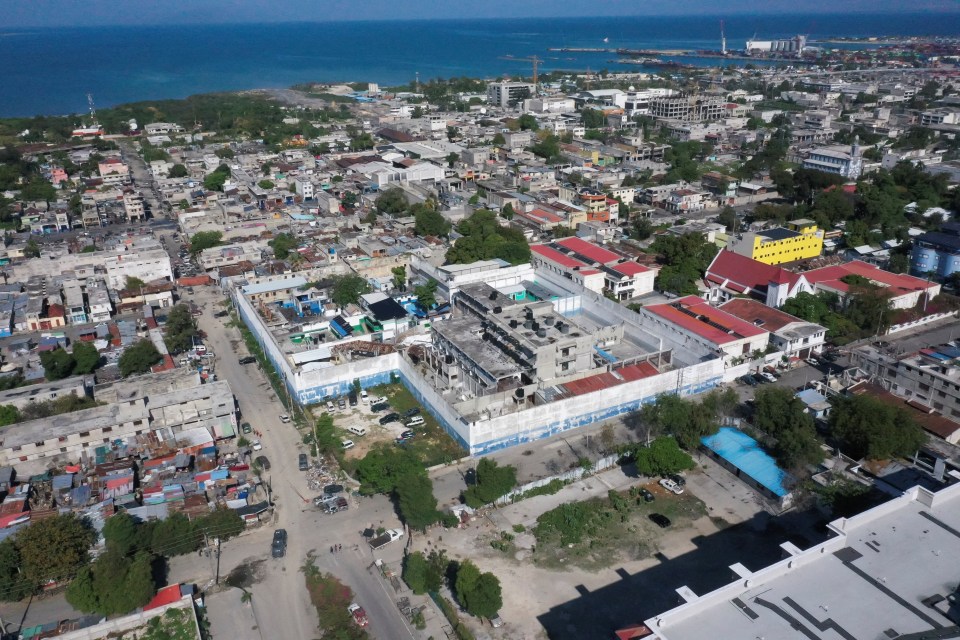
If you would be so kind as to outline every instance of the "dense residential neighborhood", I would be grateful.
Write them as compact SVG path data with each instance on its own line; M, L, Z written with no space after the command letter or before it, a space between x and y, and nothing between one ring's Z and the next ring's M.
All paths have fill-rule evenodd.
M955 55L915 69L883 61L840 72L806 64L647 73L546 73L529 78L431 80L388 89L372 83L328 84L114 107L75 117L0 120L0 274L0 602L0 618L9 619L25 599L45 593L18 638L115 638L162 618L196 638L261 628L271 633L236 637L336 637L653 638L785 637L798 625L851 637L915 637L956 624L957 569L936 556L956 557L960 492L960 296L960 90ZM799 56L806 39L748 42L751 56ZM591 575L588 586L567 588L569 570ZM864 579L854 593L840 593L855 572Z

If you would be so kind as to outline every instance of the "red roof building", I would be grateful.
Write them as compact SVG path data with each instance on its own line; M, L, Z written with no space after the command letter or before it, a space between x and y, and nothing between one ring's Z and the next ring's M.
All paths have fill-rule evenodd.
M805 272L803 275L817 291L832 292L843 298L850 293L851 285L843 280L846 276L859 276L865 278L875 285L882 287L889 296L891 307L895 309L905 309L912 308L922 301L922 296L926 294L929 300L940 294L941 284L908 275L892 273L861 261L852 261L840 265L830 266Z
M587 289L599 293L610 293L619 300L627 300L653 291L657 269L642 265L627 256L619 254L577 237L561 239L545 245L531 245L532 262L535 267L558 273L572 280Z
M721 302L736 296L745 295L758 300L771 307L779 307L788 299L801 292L813 293L813 289L803 274L796 274L778 266L766 264L727 250L720 250L706 271L704 281L709 290L706 298L712 302Z
M669 303L649 305L640 309L638 313L646 317L656 328L655 333L661 331L667 334L678 334L685 340L691 339L721 354L729 361L749 355L753 352L766 350L769 342L769 332L724 311L711 306L708 302L696 296L688 296Z

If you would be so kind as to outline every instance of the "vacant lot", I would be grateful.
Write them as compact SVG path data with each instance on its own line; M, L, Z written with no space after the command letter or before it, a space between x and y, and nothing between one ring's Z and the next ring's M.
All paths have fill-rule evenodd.
M371 397L382 396L387 398L390 405L390 411L402 414L406 411L415 407L420 408L425 423L414 428L416 436L402 445L413 450L427 467L456 460L466 455L466 451L446 433L433 416L422 407L402 383L376 386L367 390Z

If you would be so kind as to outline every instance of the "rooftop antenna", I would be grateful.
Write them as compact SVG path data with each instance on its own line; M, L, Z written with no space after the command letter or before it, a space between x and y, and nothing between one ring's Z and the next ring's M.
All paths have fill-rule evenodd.
M724 20L720 20L721 40L721 54L726 56L726 42L724 26Z
M94 101L91 93L87 93L87 98L92 121L91 125L95 126L97 124L97 120Z
M415 74L415 92L413 93L419 93L419 82L420 84L419 77L419 73L418 70Z

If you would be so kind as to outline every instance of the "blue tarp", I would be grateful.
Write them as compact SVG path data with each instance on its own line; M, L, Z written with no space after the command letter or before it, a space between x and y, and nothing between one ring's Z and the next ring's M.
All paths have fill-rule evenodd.
M702 444L777 496L782 497L790 493L785 485L792 479L790 475L778 467L773 458L763 450L753 438L735 428L722 427L717 434L702 438Z

